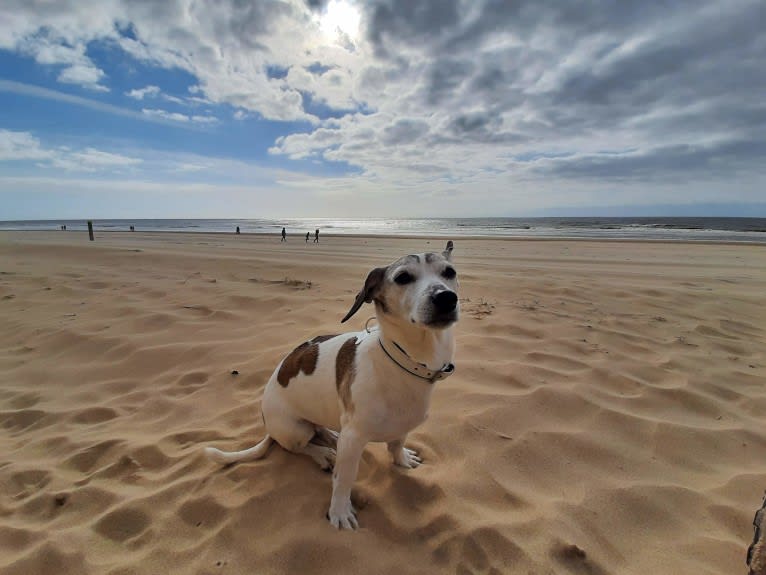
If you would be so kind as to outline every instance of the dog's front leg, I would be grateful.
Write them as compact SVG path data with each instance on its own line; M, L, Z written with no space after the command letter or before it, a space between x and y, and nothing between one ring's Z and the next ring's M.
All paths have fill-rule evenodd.
M422 459L417 454L414 450L404 447L406 436L404 438L387 443L388 449L392 456L394 463L399 466L410 469L416 468L422 463Z
M350 497L352 487L357 475L359 462L367 440L351 427L344 427L341 431L338 439L336 460L333 477L333 490L331 502L328 514L328 518L334 527L346 529L356 529L358 524Z

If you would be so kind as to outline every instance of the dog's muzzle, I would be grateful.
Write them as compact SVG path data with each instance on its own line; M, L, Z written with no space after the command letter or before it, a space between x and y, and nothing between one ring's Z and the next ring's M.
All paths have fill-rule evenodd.
M456 293L448 289L435 292L430 296L431 308L430 318L425 323L430 326L437 328L444 328L457 321L458 312L457 311L458 297Z

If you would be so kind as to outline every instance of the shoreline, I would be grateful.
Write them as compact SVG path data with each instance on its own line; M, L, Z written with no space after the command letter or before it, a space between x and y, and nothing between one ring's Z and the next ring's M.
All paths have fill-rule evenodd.
M334 234L330 232L323 232L321 238L341 239L348 238L353 239L376 240L390 239L399 240L433 240L444 241L451 240L528 242L574 242L597 243L601 242L612 243L660 244L681 245L721 245L766 247L766 237L763 241L698 239L639 238L548 236L526 237L515 236L442 234L435 235L403 234ZM279 233L248 232L234 233L236 232L206 231L195 232L168 230L135 231L119 230L102 230L94 229L94 234L123 235L127 237L178 235L177 236L203 237L207 236L220 237L267 239L266 238L280 239ZM0 237L4 234L48 235L64 235L83 234L88 242L87 230L0 230ZM298 234L291 236L288 232L288 238L294 241L284 243L300 243L304 236ZM308 243L313 244L313 235Z

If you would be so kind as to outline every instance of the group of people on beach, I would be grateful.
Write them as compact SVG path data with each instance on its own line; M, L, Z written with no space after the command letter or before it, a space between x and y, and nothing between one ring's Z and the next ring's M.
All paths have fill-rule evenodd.
M281 233L281 242L287 242L287 236L286 227L283 227ZM319 243L319 229L315 229L313 243ZM305 242L308 243L310 236L310 231L306 231ZM240 234L240 228L238 225L236 228L236 234ZM131 226L131 231L133 231L133 226Z
M284 228L283 226L281 234L281 242L286 242L287 235L285 226ZM315 229L314 235L314 239L313 243L319 243L319 229ZM306 231L305 242L308 243L310 236L310 231Z

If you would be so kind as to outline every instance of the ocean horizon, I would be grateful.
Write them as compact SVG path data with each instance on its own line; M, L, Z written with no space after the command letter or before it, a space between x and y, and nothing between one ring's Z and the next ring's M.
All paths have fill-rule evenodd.
M234 232L238 226L242 234L279 234L284 226L289 236L302 236L319 228L320 234L335 235L363 234L367 235L458 236L529 238L637 239L766 243L766 218L719 217L545 217L513 218L495 217L491 218L335 218L227 219L93 219L94 230L103 232L128 231L132 225L136 231L167 232L218 233ZM70 231L87 231L87 220L75 219L51 219L47 220L28 220L0 221L0 230L39 231L60 230L63 225Z

